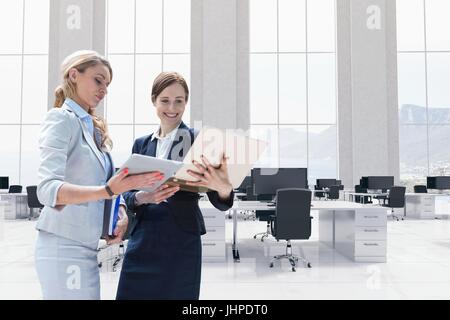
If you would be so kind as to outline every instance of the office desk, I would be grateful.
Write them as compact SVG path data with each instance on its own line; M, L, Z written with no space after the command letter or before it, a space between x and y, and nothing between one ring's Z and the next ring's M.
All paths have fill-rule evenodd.
M438 201L443 201L446 197L450 199L450 194L440 193L405 193L405 207L404 211L406 217L421 219L432 219L436 218L436 214L439 209ZM448 205L444 207L443 212L438 212L444 214L450 214L449 210Z
M29 218L29 211L27 197L26 193L15 194L17 193L8 193L6 194L0 194L0 201L7 202L2 205L3 207L4 215L4 219L8 220L25 218Z
M319 219L319 241L333 248L342 254L357 262L386 262L387 234L387 209L379 206L367 205L344 201L312 201L312 206L311 210L317 210ZM240 210L274 210L275 206L270 206L266 203L255 201L241 201L235 203L232 209L233 213L233 231L232 250L234 261L239 263L240 259L237 237L237 212Z
M363 204L364 198L365 197L371 197L371 198L375 196L387 196L390 194L386 193L362 193L350 192L346 193L349 195L349 202L351 197L351 201L354 201L354 197L356 196L360 196L360 203Z

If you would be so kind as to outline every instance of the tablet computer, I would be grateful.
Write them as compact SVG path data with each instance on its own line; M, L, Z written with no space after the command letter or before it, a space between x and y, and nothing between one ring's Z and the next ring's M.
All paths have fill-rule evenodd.
M133 175L142 173L146 173L158 171L162 173L166 179L156 182L152 187L139 189L141 190L151 192L153 191L163 184L168 178L173 177L176 173L184 164L181 162L171 160L161 159L154 157L138 154L132 154L124 164L120 168L117 172L118 173L128 167L129 175Z

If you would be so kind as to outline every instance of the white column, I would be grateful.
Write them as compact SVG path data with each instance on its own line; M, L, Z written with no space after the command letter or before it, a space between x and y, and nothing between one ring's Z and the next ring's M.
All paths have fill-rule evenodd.
M50 27L49 50L49 64L48 109L52 108L54 100L54 91L56 87L61 81L61 72L60 67L63 60L66 56L75 51L85 49L94 50L103 55L105 54L105 38L106 0L50 0ZM103 115L103 104L97 108L98 115Z
M191 126L197 121L202 121L202 124L223 128L241 128L245 130L249 128L249 29L248 22L249 16L248 12L249 8L248 0L192 0L191 51Z
M344 184L350 186L359 183L359 178L364 175L394 175L399 182L399 158L397 78L396 22L395 1L387 0L337 0L337 44L338 66L338 116L339 138L339 172Z

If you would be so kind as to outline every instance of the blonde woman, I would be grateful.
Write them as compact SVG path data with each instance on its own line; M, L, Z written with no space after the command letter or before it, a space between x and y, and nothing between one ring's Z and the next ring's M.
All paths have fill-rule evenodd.
M163 177L159 172L150 173L127 177L128 171L113 177L114 167L109 151L112 145L105 122L94 114L96 106L105 96L112 77L112 70L109 62L94 51L77 51L66 58L62 65L63 80L61 85L55 91L56 98L53 109L48 112L42 126L39 138L40 156L38 195L40 202L45 205L36 226L39 231L35 255L37 272L41 285L44 299L100 299L99 271L97 264L97 247L102 230L104 211L108 207L115 196L129 190L151 185ZM124 204L119 211L120 219L114 232L115 237L107 239L109 243L120 242L128 224Z

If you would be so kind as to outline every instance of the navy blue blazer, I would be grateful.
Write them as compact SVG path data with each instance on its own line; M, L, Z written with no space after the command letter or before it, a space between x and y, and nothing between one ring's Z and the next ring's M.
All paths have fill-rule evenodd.
M206 233L203 217L200 209L198 205L198 201L200 197L198 193L183 191L179 191L166 200L168 201L157 204L148 204L135 206L135 195L138 190L133 190L122 194L130 211L136 213L136 217L138 221L143 215L150 214L158 214L158 210L162 214L167 212L172 215L174 219L181 229L187 232L202 235ZM182 122L179 127L173 143L169 152L168 160L173 160L182 161L193 142L196 136L193 129L189 128ZM131 152L155 157L158 139L151 140L153 134L136 139ZM234 192L232 191L228 200L224 201L220 199L217 192L213 191L207 193L209 200L218 210L225 211L231 208L233 205ZM133 233L133 227L130 233Z

